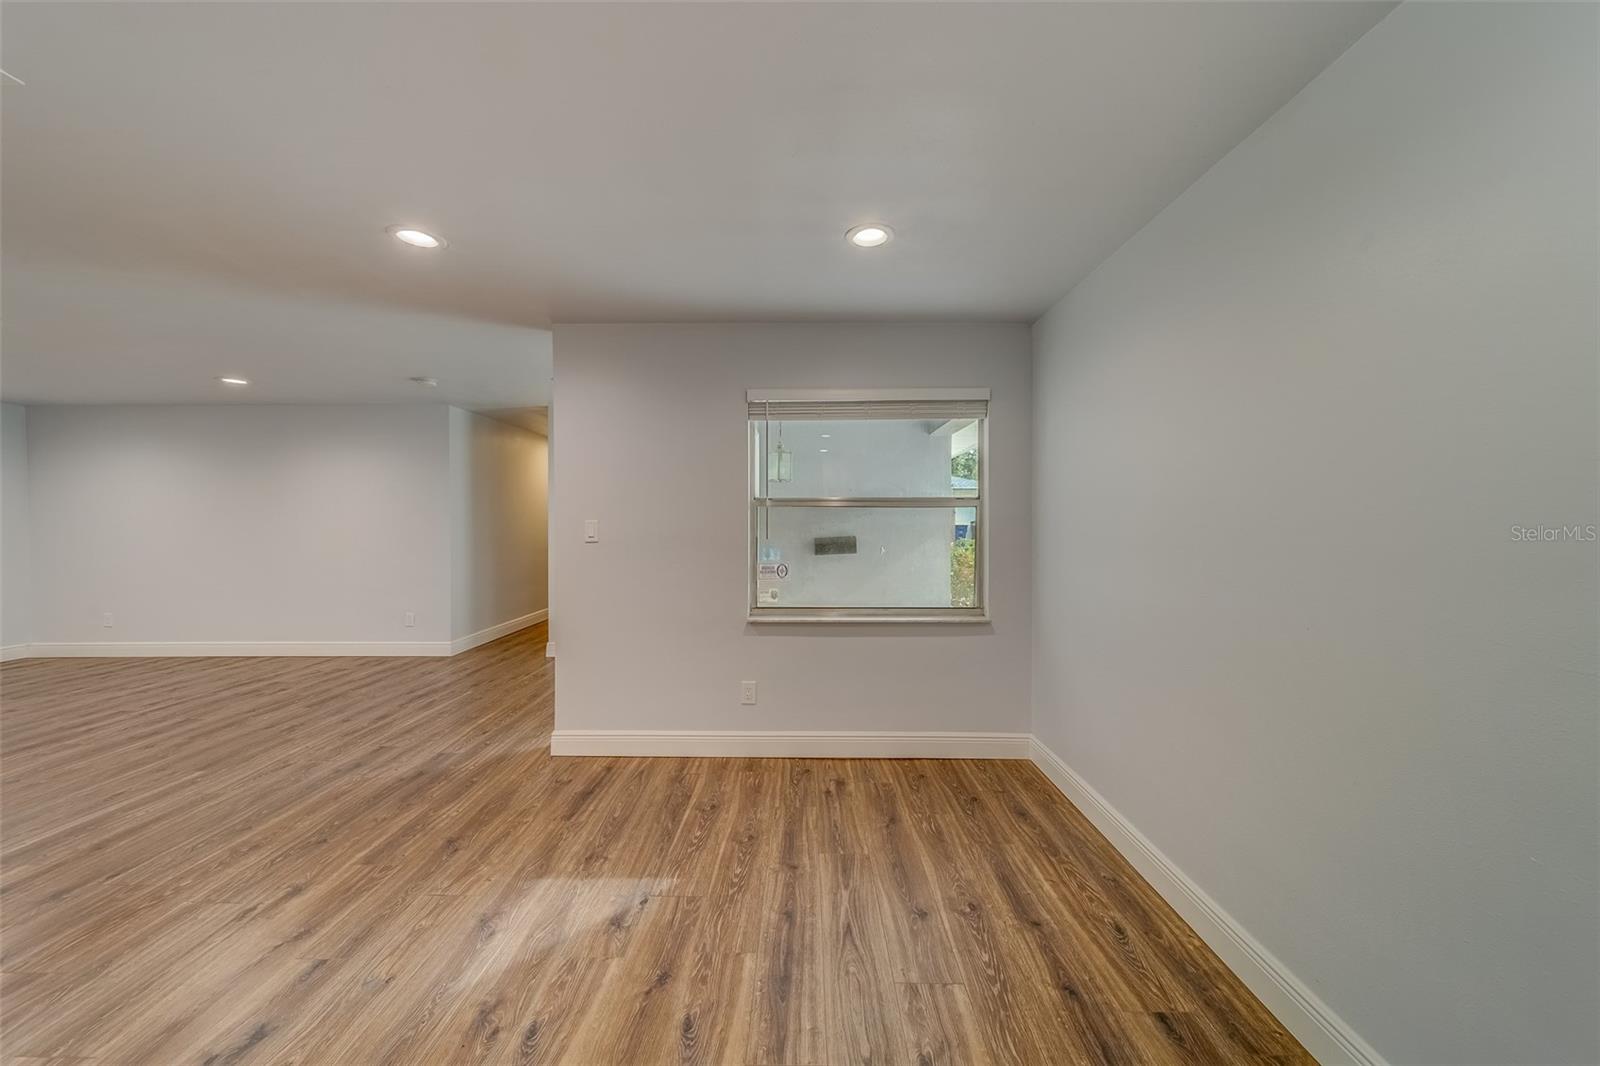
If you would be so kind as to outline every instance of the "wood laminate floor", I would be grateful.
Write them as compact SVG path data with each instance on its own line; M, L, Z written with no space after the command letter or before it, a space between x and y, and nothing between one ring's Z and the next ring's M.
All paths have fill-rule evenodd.
M7 1063L207 1064L678 1063L1293 1063L1310 1057L1032 765L1023 762L551 758L553 662L544 658L542 625L453 658L27 660L0 668L0 1052Z

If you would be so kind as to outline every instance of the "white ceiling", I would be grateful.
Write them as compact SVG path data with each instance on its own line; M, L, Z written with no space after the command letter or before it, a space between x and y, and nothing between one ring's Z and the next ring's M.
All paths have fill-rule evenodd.
M537 406L547 402L551 321L930 317L1032 320L1388 11L1390 3L754 4L8 4L0 65L28 83L3 89L3 396L30 402L421 399L410 375L440 378L430 397L477 407ZM864 253L841 240L847 226L876 219L896 228L891 245ZM397 244L383 229L401 222L445 235L450 248L431 254ZM248 375L252 389L220 396L215 375Z

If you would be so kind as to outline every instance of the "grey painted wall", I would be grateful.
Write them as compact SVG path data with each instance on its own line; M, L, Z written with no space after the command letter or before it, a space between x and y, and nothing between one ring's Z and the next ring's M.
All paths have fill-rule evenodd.
M444 405L219 405L3 407L5 643L274 642L443 643L542 609L547 605L547 442L529 431Z
M27 442L27 408L14 404L0 404L0 647L25 646L31 639L31 595L32 573Z
M552 472L551 553L560 668L556 707L557 729L730 730L1026 731L1028 713L1030 478L1029 334L1026 326L953 324L933 325L728 324L555 327L555 401L560 435ZM954 387L991 387L990 565L992 625L752 625L747 623L747 388ZM759 682L759 705L739 707L739 681ZM586 518L600 521L600 543L582 543Z
M1393 1063L1592 1063L1599 1061L1600 935L1596 543L1520 539L1513 528L1597 524L1597 34L1595 5L1404 4L1084 281L1036 326L1035 732Z
M220 405L33 407L28 409L34 592L32 641L40 643L157 642L434 642L450 640L448 410L445 405ZM402 624L407 609L417 614L414 628ZM101 625L106 611L113 612L113 628Z

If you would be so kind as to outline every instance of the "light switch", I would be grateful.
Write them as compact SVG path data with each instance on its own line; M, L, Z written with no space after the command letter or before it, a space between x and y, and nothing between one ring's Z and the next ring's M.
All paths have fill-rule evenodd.
M597 543L599 540L597 519L588 519L584 521L584 541L587 543Z

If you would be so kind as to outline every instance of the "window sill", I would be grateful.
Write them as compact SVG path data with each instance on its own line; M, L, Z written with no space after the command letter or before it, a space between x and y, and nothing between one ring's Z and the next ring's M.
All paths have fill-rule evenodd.
M880 614L833 613L797 610L793 613L780 613L776 610L747 613L747 622L753 624L912 624L957 625L989 624L992 620L986 611L951 611L934 614L923 613L909 614L886 613Z

